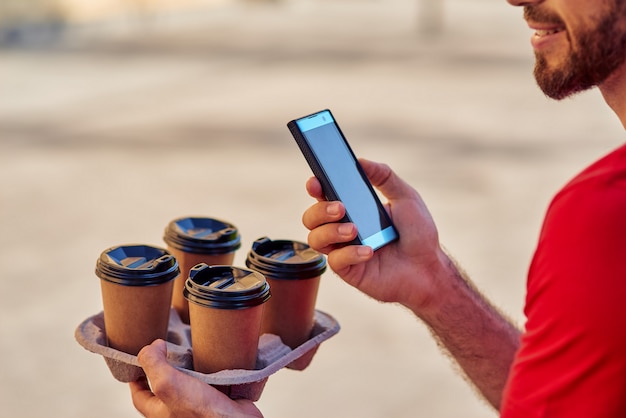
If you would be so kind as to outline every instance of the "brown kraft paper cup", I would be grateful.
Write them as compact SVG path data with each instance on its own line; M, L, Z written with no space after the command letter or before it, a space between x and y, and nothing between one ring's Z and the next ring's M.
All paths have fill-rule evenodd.
M96 264L96 275L100 277L107 344L111 347L135 356L145 346L157 339L166 339L167 337L173 281L179 273L178 265L175 259L163 249L144 245L127 245L108 248L101 255Z
M184 294L189 301L190 319L194 370L203 373L211 373L228 369L255 369L264 303L270 298L269 286L263 276L257 272L230 266L209 266L205 264L200 264L191 269L189 278L186 282Z
M186 280L192 267L202 263L209 265L230 265L234 262L235 253L241 244L241 238L236 227L230 223L212 218L202 217L183 217L170 222L166 228L163 239L167 245L167 249L178 261L181 273L174 283L172 299L172 305L175 309L184 323L189 324L189 303L183 295Z
M314 325L315 307L321 274L326 270L326 260L323 255L301 242L286 240L279 240L273 241L266 237L262 237L254 242L246 260L246 266L263 274L270 285L272 297L266 304L262 324L261 333L269 333L278 335L287 346L294 349L309 339Z
M261 334L267 333L279 336L284 344L294 349L309 339L314 325L314 314L318 289L320 280L320 275L314 278L291 281L267 278L273 297L266 303L261 329Z
M209 265L231 265L234 259L235 253L233 252L221 255L199 254L183 252L168 246L168 250L176 258L179 263L181 272L173 284L172 305L175 309L184 323L190 324L189 313L189 304L183 293L187 276L193 266L203 263Z

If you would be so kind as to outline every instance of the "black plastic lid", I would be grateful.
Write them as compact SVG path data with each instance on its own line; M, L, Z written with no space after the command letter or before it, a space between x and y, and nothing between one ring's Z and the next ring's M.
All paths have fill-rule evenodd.
M258 239L252 244L252 248L247 257L246 264L248 267L260 272L268 278L277 279L307 279L319 276L326 270L326 259L324 255L310 248L307 244L295 241L285 240L279 240L273 241L267 237L263 237Z
M144 286L161 284L176 278L180 272L177 260L164 249L147 245L132 244L112 247L102 252L96 263L95 273L100 278L114 283L131 286Z
M229 223L217 219L200 217L186 217L171 221L165 229L164 240L171 247L182 251L201 254L223 254L233 252L241 247L241 238L236 227Z
M190 271L189 277L186 281L183 293L187 300L202 306L221 309L244 309L262 304L270 298L270 290L269 285L263 275L255 271L229 266L212 266L202 263L193 267Z

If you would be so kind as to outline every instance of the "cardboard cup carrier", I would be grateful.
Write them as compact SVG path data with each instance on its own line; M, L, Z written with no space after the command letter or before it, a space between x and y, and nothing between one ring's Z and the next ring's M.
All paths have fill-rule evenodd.
M271 258L270 266L280 261L282 271L300 270L300 279L279 279L267 268L269 279L254 269L238 268L226 265L211 267L206 262L189 268L189 273L181 273L176 258L166 250L148 245L127 245L109 248L101 254L96 266L96 274L101 280L104 311L84 319L75 330L75 338L86 350L102 355L114 378L121 382L132 382L144 376L136 355L141 348L159 338L167 340L168 362L179 370L221 390L233 399L244 398L255 401L260 398L269 376L283 369L303 370L309 366L320 344L339 332L340 325L332 316L317 310L309 314L317 288L315 277L303 278L322 272L326 264L321 255L308 252L304 243L287 242L285 251L266 252L266 244L259 242L250 258L259 269ZM178 311L171 303L173 285L179 276L185 277L184 297L189 299L191 325L182 321ZM270 320L274 327L260 329L274 314L264 315L271 300L301 301L303 309L293 309L287 304L277 310L295 315L285 321ZM281 290L282 284L295 284L301 291L295 297ZM229 240L231 252L239 245L231 231ZM296 330L294 341L285 330L277 325L293 323L285 328L289 331ZM269 283L280 280L273 291ZM309 274L301 275L308 267ZM218 224L216 231L224 231ZM307 341L298 343L302 337Z

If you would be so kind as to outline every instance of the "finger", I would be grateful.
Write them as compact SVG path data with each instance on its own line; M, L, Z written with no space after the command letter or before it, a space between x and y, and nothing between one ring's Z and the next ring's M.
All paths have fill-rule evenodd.
M368 246L361 246L351 245L332 251L328 256L328 264L331 269L340 276L344 278L350 277L350 272L354 266L358 265L362 268L364 262L368 261L373 257L374 253L373 249ZM351 284L358 287L358 283L349 283Z
M144 347L138 354L137 359L140 365L144 370L149 379L156 369L163 366L163 363L167 363L167 346L165 341L158 339L149 345Z
M319 201L325 200L321 185L319 181L316 177L310 177L306 183L306 189L308 193L311 197L315 198Z
M379 163L364 159L359 159L359 162L373 186L380 190L384 196L391 200L406 197L407 194L414 193L414 190L398 176L396 174L387 164Z
M140 365L143 369L152 387L152 390L156 396L166 404L168 404L174 399L169 399L175 395L171 388L175 381L179 372L167 362L167 346L164 340L156 340L151 344L143 348L139 353L137 357Z
M308 243L310 247L324 254L328 254L335 249L339 245L347 243L353 240L357 235L357 229L355 225L351 223L332 223L328 224L322 225L310 231L308 238Z
M150 389L147 379L144 377L139 380L134 382L130 382L129 385L131 393L131 398L134 406L143 416L147 416L154 408L156 402L158 401Z
M320 201L312 206L303 213L302 222L307 229L312 230L321 225L334 222L337 222L343 218L345 214L345 207L341 202L337 201L330 202L324 201Z

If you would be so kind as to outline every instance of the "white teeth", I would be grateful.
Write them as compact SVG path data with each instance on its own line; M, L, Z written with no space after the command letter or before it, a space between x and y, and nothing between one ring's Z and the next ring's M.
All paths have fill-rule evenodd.
M540 37L549 35L557 33L561 30L559 29L551 29L549 30L537 30L535 33L535 35Z

